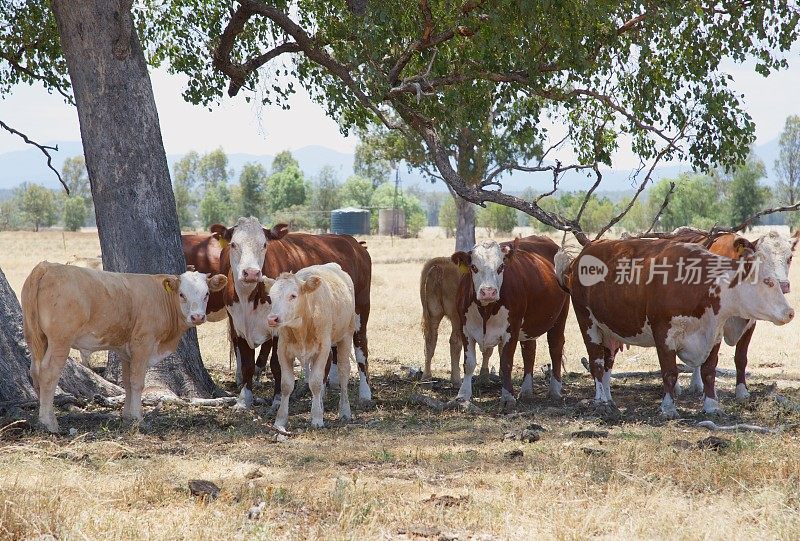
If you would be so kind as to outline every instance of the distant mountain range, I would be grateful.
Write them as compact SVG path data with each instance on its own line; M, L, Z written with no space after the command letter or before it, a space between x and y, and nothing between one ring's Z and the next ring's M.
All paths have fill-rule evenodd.
M37 148L0 153L0 190L9 189L23 182L36 182L52 188L60 187L56 176L47 168L45 158ZM308 146L292 151L307 177L314 178L325 165L332 167L342 181L353 173L353 155L336 151L322 146ZM521 192L530 185L543 190L548 189L549 175L517 172L502 178L504 190L508 192ZM602 190L608 192L628 191L635 187L630 178L631 170L603 170ZM774 163L779 151L777 138L755 148L755 152L765 163L768 174L766 181L770 185L775 184ZM228 154L229 166L235 170L234 181L245 162L257 162L269 169L273 159L273 155L258 155L234 152ZM421 171L410 171L401 166L400 176L403 187L421 184L434 191L446 191L446 187L440 180L432 184ZM59 151L53 153L53 164L60 171L65 159L83 153L81 142L66 141L47 144L58 146ZM568 190L588 189L594 179L587 179L585 174L572 172L565 175L560 184L561 189ZM653 174L654 179L674 177L680 173L689 170L688 165L658 167ZM170 170L174 163L181 158L182 154L167 154Z

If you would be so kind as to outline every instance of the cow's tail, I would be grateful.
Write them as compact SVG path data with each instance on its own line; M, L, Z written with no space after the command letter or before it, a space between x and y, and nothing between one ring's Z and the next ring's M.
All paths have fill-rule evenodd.
M228 327L229 349L229 370L232 370L235 362L236 362L235 347L236 334L234 329L232 320L229 316L227 319Z
M422 306L422 311L421 326L426 344L429 337L430 329L429 320L430 322L429 301L432 295L441 296L443 277L444 272L440 265L433 264L424 268L420 280L420 298Z
M554 266L557 279L562 288L569 293L571 286L570 274L571 272L571 265L574 259L562 248L554 255Z
M39 286L42 278L47 270L47 262L40 262L32 271L24 283L21 294L21 305L23 313L23 332L31 353L32 362L39 363L43 357L48 345L47 338L40 326L38 310L38 298Z

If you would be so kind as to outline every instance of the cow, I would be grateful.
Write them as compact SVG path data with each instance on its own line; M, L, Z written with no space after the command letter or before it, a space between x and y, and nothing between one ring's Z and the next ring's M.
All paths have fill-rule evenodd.
M332 346L336 348L340 394L339 415L341 420L348 421L352 418L348 396L348 384L350 369L350 358L354 334L358 324L358 317L355 312L355 293L352 279L336 262L323 265L315 265L302 269L295 274L283 272L274 280L267 278L264 281L272 302L267 320L269 327L278 337L278 356L281 368L281 399L276 418L276 426L286 429L288 418L288 404L294 385L293 359L299 358L303 366L309 366L308 382L312 395L311 422L312 427L320 428L324 426L322 399L325 370Z
M39 399L39 420L50 432L58 432L58 425L53 409L54 392L71 348L90 351L113 350L122 358L122 376L125 395L122 417L142 421L141 397L146 370L173 352L185 331L204 322L209 293L223 289L228 279L222 275L209 276L196 272L185 272L179 276L162 274L156 275L115 273L45 262L38 263L25 281L22 291L23 331L31 352L31 378Z
M461 273L458 266L454 264L450 257L437 257L426 262L422 270L420 280L420 298L422 306L422 319L421 323L425 344L425 364L422 376L424 380L431 380L431 365L438 337L438 329L442 319L446 316L451 324L450 347L451 369L451 381L454 386L460 385L461 381L460 372L460 357L462 341L461 330L458 325L459 317L456 305L458 289L461 278Z
M271 332L266 324L268 297L261 277L275 278L283 272L295 272L308 266L329 263L338 263L351 278L355 289L355 311L358 319L353 341L359 372L359 400L371 401L371 392L368 381L368 347L366 331L370 306L371 259L365 247L349 235L315 235L299 233L289 233L286 224L279 224L268 230L263 228L256 218L240 218L234 226L229 228L218 224L212 226L212 232L219 233L224 245L221 255L221 271L229 277L229 284L223 294L209 300L209 311L223 305L228 310L234 354L242 371L242 386L236 408L250 408L253 402L252 385L255 371L254 348L271 340ZM272 405L280 402L281 367L274 355L269 363L276 386ZM336 379L333 367L330 378Z
M456 400L469 402L472 395L472 379L476 363L475 345L483 350L500 346L501 408L511 409L516 405L511 378L516 343L521 342L524 371L520 399L527 400L532 399L532 383L536 338L547 332L548 342L553 369L549 392L552 397L560 397L562 384L561 371L564 341L564 330L569 309L569 298L556 279L553 263L541 255L521 250L519 238L503 246L492 240L476 244L470 252L457 251L451 258L454 263L468 269L459 286L457 303L464 350L465 374Z
M736 387L735 392L736 401L746 401L750 395L746 384L746 369L748 361L748 348L755 329L756 320L743 320L734 316L725 323L723 335L726 343L730 346L735 346ZM787 295L790 291L789 270L794 250L798 242L798 237L786 237L773 230L757 239L753 244L763 247L765 255L772 261L782 292ZM739 236L734 233L724 233L712 235L705 231L687 227L682 227L673 231L669 238L678 242L687 242L700 244L713 253L733 259L738 259L742 254L738 253L735 244ZM686 391L693 394L699 394L704 390L699 366L693 370L690 384Z
M461 345L461 331L458 327L459 318L456 301L461 275L469 272L466 267L460 268L454 264L450 258L438 257L426 262L421 273L420 282L420 298L422 306L422 327L425 344L425 363L422 377L425 381L431 379L431 363L438 337L438 328L444 316L451 322L450 346L451 368L451 382L455 387L461 384L460 362ZM552 261L559 248L557 244L547 237L533 235L528 237L520 238L518 246L522 250L538 254ZM481 378L489 376L489 361L493 347L482 351L482 365L479 373ZM511 245L509 241L500 246Z
M668 418L676 417L677 356L692 368L700 365L704 388L703 412L710 413L721 411L715 389L715 373L720 343L726 321L732 317L767 320L779 325L787 324L795 315L781 291L778 276L764 245L755 246L742 237L734 241L737 252L742 251L746 256L737 261L712 253L700 246L661 239L599 240L584 246L578 257L573 260L563 251L556 255L556 272L563 286L569 291L589 359L589 367L595 382L595 400L600 403L612 403L610 379L615 354L622 344L656 348L661 369L664 395L661 405L661 414Z

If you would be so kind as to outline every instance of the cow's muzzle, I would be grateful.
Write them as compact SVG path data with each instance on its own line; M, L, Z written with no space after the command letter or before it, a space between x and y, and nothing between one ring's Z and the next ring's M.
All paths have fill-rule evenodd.
M255 283L259 281L262 277L262 273L260 269L254 268L247 268L242 270L242 280L246 283Z
M498 290L493 287L481 287L478 294L478 300L482 302L496 302L499 298Z
M279 317L276 315L270 314L267 319L267 323L269 327L273 328L278 327L279 323Z
M206 320L206 315L204 314L192 314L190 317L192 324L197 325L204 323Z

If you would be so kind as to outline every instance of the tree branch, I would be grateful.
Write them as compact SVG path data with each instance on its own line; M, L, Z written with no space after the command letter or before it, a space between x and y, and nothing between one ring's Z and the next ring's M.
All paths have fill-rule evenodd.
M737 232L742 230L751 225L754 221L763 216L779 212L797 211L800 210L800 202L790 205L765 209L756 213L749 217L738 225L734 227L720 227L714 226L708 234L711 235L728 232Z
M599 186L602 180L602 175L596 163L593 168L596 176L596 180L590 189L587 193L576 216L575 220L579 223L585 209L590 199L594 192Z
M49 146L40 144L32 140L25 134L9 126L2 121L0 121L0 127L1 127L9 132L22 138L26 143L37 147L47 158L47 165L55 174L68 195L70 195L69 188L59 173L52 164L52 157L49 151L58 151L58 146Z
M675 182L669 182L669 189L659 209L655 215L651 224L649 228L645 232L642 236L648 235L652 230L655 226L660 216L665 209L668 205L672 195L676 187Z
M0 51L0 58L8 62L12 69L29 77L32 79L42 82L46 88L53 88L69 102L67 103L74 104L73 98L64 88L43 76L35 73L25 66L19 64L19 58L12 57ZM22 53L22 49L19 54L19 57Z

